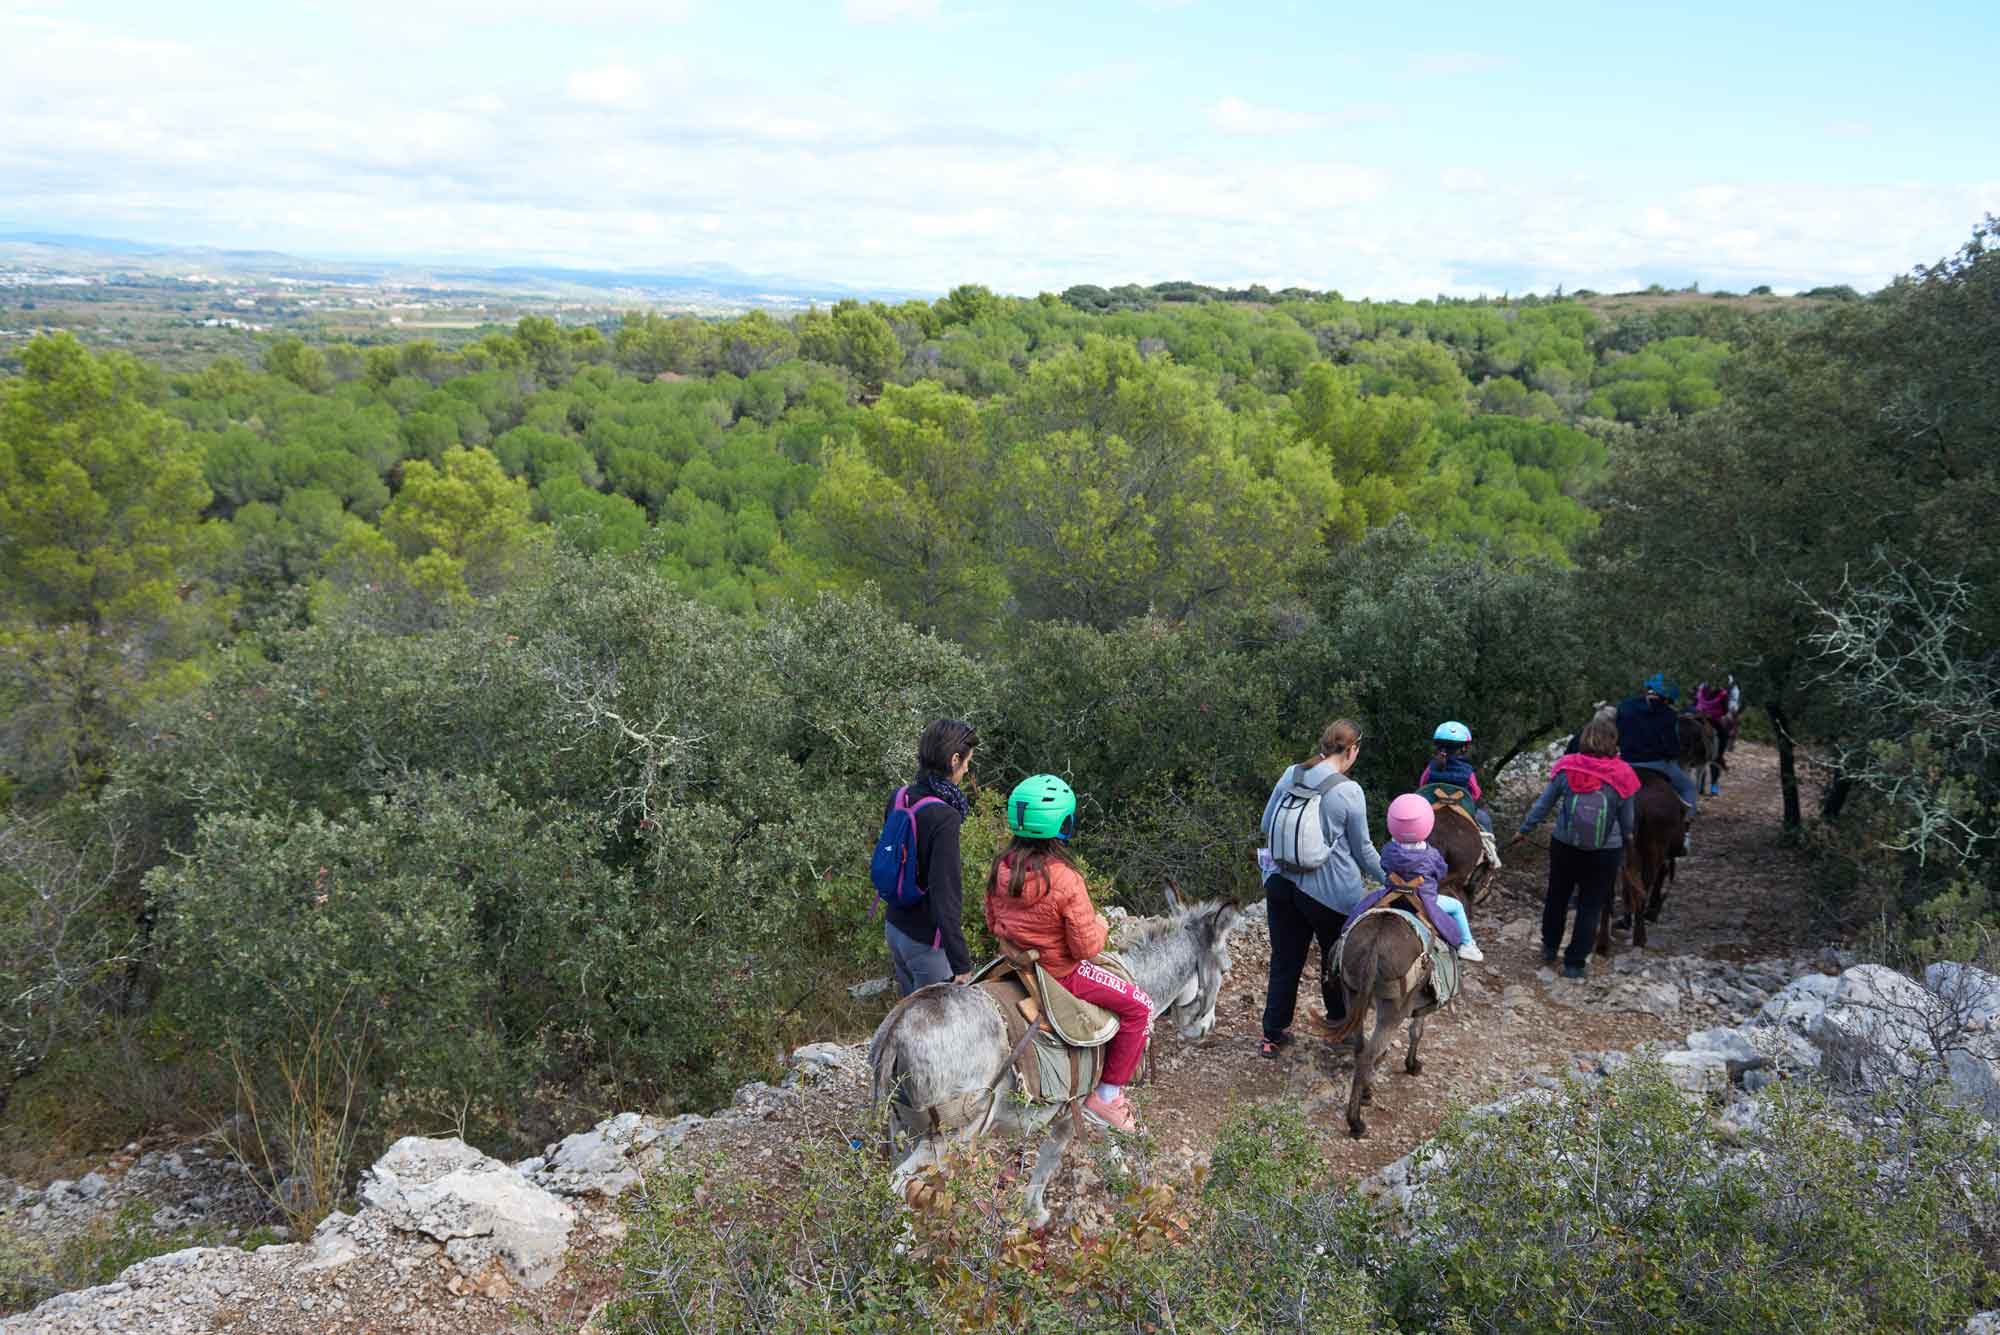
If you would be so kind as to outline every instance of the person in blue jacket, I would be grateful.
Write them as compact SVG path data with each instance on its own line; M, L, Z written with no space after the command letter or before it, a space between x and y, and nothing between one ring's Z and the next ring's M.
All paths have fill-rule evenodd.
M1680 745L1676 684L1661 672L1647 678L1640 693L1620 703L1616 713L1619 757L1635 770L1653 769L1669 779L1687 810L1690 822L1697 811L1697 793L1694 780L1679 765ZM1682 854L1690 849L1684 838Z

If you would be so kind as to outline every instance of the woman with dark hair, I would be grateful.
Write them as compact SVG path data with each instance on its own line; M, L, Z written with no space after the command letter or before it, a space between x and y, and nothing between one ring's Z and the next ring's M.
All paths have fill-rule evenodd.
M960 785L968 771L977 739L974 728L958 720L940 719L928 726L918 742L918 771L911 785L891 796L884 820L900 800L913 809L915 880L922 893L912 905L885 907L885 935L900 995L906 996L925 985L964 978L972 968L961 925L963 874L959 834L969 807Z
M1363 897L1363 875L1380 884L1384 878L1381 861L1371 841L1362 789L1346 775L1358 757L1362 733L1356 723L1341 718L1324 729L1314 755L1283 773L1267 802L1261 824L1275 868L1265 880L1271 943L1270 968L1260 1053L1273 1058L1290 1041L1300 977L1314 941L1320 948L1322 995L1330 1023L1346 1018L1340 987L1328 957L1346 919Z

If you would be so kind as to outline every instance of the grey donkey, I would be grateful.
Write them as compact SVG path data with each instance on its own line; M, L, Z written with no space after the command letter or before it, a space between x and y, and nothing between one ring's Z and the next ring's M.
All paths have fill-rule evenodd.
M982 988L943 983L924 987L896 1005L874 1033L869 1053L875 1102L888 1101L891 1154L914 1142L894 1168L891 1181L900 1194L915 1175L937 1162L937 1136L952 1132L968 1140L995 1129L1010 1133L1044 1133L1026 1191L1027 1212L1034 1227L1046 1226L1050 1216L1042 1197L1075 1132L1067 1104L1030 1104L1021 1093L999 1004ZM1186 906L1169 886L1167 918L1143 920L1118 948L1137 985L1153 999L1155 1027L1163 1019L1176 1025L1183 1036L1195 1040L1212 1032L1222 979L1231 968L1227 938L1240 919L1239 909L1221 901ZM939 1109L936 1128L919 1110Z

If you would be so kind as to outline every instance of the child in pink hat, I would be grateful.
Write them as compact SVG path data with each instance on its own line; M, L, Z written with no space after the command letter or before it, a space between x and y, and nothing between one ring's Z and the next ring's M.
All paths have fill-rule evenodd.
M1453 896L1438 893L1437 886L1449 870L1444 856L1425 842L1434 827L1435 814L1429 801L1414 792L1395 797L1387 811L1387 824L1391 839L1381 850L1381 863L1385 876L1398 876L1404 880L1417 879L1416 893L1425 905L1430 920L1448 944L1455 946L1462 961L1483 962L1483 954L1474 941L1462 901ZM1387 886L1363 899L1352 916L1356 917L1372 908L1391 890Z

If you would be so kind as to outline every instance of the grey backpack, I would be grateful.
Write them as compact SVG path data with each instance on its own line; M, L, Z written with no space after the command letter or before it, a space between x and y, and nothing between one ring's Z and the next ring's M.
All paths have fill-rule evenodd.
M1560 801L1562 818L1557 833L1565 843L1577 848L1594 851L1605 849L1618 832L1617 817L1622 801L1608 783L1603 783L1588 793L1578 794L1565 783L1567 791Z
M1336 773L1316 786L1299 783L1300 767L1294 766L1287 774L1287 782L1272 817L1270 835L1270 854L1281 870L1295 875L1325 866L1336 845L1327 840L1322 812L1325 797L1341 785L1354 782L1344 774ZM1344 837L1336 834L1335 844Z

